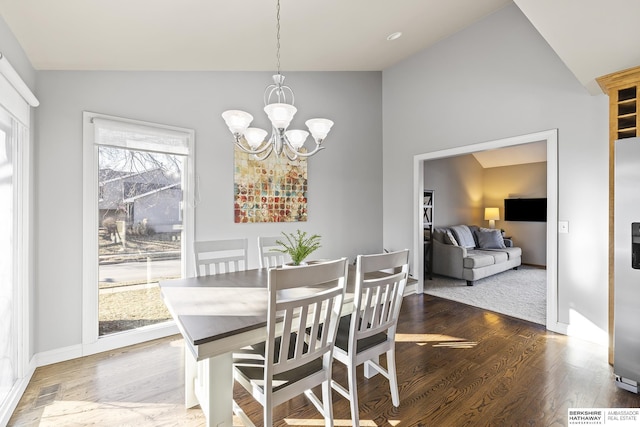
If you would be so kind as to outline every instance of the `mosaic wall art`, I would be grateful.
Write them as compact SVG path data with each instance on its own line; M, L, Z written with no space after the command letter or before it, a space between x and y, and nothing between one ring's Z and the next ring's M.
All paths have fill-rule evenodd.
M281 157L273 153L266 159L261 161L254 160L252 156L235 148L234 193L234 222L239 223L281 222L307 221L307 159L288 160L285 156Z

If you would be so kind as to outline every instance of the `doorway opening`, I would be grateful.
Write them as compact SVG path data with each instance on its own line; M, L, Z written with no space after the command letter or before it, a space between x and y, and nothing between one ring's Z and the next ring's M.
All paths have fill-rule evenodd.
M546 253L546 278L547 288L546 327L550 330L563 333L558 321L557 296L557 259L558 205L557 198L558 190L557 129L551 130L474 144L466 146L415 155L414 160L414 258L413 262L415 271L424 271L423 223L422 212L422 206L424 186L424 171L425 161L458 156L502 148L528 144L541 141L546 144L547 160L547 202ZM424 278L421 274L418 280L417 292L424 293Z

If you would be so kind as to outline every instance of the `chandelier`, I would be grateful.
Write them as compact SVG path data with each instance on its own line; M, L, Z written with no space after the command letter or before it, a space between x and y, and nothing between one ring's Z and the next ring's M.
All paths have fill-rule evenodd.
M310 157L325 147L321 145L334 123L330 120L321 118L309 119L305 123L309 131L301 130L287 130L297 110L294 104L294 93L289 86L284 85L284 77L280 72L280 0L277 0L277 74L273 75L273 84L266 87L264 94L264 110L272 124L272 133L267 140L268 132L262 129L249 126L254 117L250 113L238 110L228 110L222 113L222 117L234 137L235 145L242 151L251 155L258 160L264 160L274 151L279 156L283 154L290 160L294 160L300 157ZM302 148L310 133L316 144L314 149L308 152Z

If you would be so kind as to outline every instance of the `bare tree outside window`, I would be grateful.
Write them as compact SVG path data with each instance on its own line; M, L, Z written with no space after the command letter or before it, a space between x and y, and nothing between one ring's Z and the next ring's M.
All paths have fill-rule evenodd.
M170 320L171 316L161 300L157 284L159 280L180 277L181 265L182 206L183 194L182 182L184 156L150 151L134 150L103 145L98 148L99 222L97 226L99 249L99 335L110 334Z

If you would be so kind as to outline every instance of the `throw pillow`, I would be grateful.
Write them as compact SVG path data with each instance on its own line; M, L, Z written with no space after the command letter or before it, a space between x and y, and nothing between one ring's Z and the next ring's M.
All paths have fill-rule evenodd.
M480 248L483 249L501 249L506 248L502 235L500 230L496 230L482 231L480 230L475 232Z
M457 241L450 230L447 230L445 234L444 235L444 242L451 245L458 246L458 242Z
M481 227L480 226L479 231L486 232L500 231L501 233L501 230L488 228Z
M473 235L468 226L464 225L458 225L456 226L451 226L450 228L459 246L464 247L470 249L475 248L476 244Z

